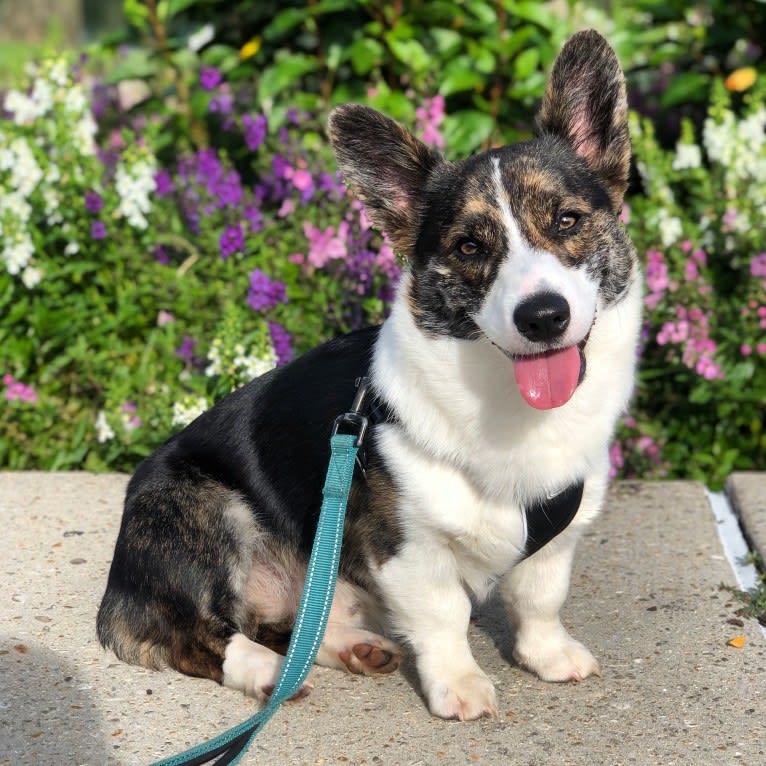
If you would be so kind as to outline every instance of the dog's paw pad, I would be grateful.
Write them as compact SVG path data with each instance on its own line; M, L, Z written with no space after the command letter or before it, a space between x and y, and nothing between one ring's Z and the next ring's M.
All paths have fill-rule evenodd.
M393 672L398 668L401 657L401 649L391 642L383 640L371 642L365 642L354 644L350 649L342 650L338 655L350 672L368 675L383 674Z
M474 720L484 717L498 718L498 712L494 687L489 678L481 672L471 672L450 683L437 683L428 692L429 708L432 714L445 719L456 719L460 721Z

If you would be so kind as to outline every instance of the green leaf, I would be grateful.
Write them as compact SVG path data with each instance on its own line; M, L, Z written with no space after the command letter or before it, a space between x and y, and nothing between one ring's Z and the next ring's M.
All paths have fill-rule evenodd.
M263 29L263 36L265 40L273 41L286 35L292 31L298 26L304 23L309 14L308 8L286 8L278 13L267 26Z
M259 95L261 99L272 98L282 91L291 86L298 86L300 78L312 71L316 71L318 65L315 57L304 54L291 54L278 61L274 65L263 72L259 88Z
M534 2L519 2L510 4L509 10L511 17L517 17L536 24L546 30L553 30L556 25L560 23L559 17L555 15L551 11L546 4Z
M447 96L457 92L461 92L475 89L479 85L483 82L483 78L471 65L471 59L466 56L461 56L450 61L443 70L439 91L442 95Z
M198 0L164 0L158 7L158 11L161 17L168 20L171 19L193 5L197 3ZM164 10L161 6L164 5Z
M352 43L347 53L355 73L358 75L365 75L382 62L385 50L382 44L376 40L369 38L361 38Z
M462 36L456 31L452 29L438 27L430 30L430 35L434 40L438 51L441 56L446 59L450 58L460 50L462 43Z
M488 114L475 110L461 110L446 117L443 123L442 132L446 142L452 153L458 156L465 156L476 150L490 135L495 126L495 120Z
M386 41L391 51L396 58L414 71L418 73L426 71L432 64L431 58L421 43L416 40L412 39L403 40L397 39L391 35L386 35Z
M151 60L149 52L143 49L134 49L128 53L126 57L118 62L114 68L108 73L104 79L104 84L111 85L127 80L137 79L141 80L146 79L151 79L156 71L156 66Z
M530 48L521 52L516 58L513 63L514 71L514 78L517 80L523 80L529 77L536 70L539 63L539 51L535 48Z
M673 76L661 97L660 102L663 107L668 108L686 102L704 100L709 88L710 78L705 74L693 72L688 72Z
M493 5L482 0L467 0L465 5L466 9L480 21L484 25L490 25L497 23L497 15Z

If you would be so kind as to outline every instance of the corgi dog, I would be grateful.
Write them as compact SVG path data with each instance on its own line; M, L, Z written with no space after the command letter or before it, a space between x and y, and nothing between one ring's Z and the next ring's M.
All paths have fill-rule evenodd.
M339 337L229 394L142 462L129 483L122 522L96 627L101 643L126 662L208 678L262 700L273 691L298 606L321 502L333 422L353 401L357 378L368 376L372 398L363 464L356 468L349 498L337 588L316 663L363 674L387 673L397 668L404 649L412 654L426 705L436 717L465 720L498 714L494 685L473 658L467 635L472 606L497 589L507 610L517 664L549 682L578 681L601 671L590 651L567 633L560 620L577 539L602 505L608 481L610 439L633 391L643 287L636 253L619 219L631 165L625 82L616 54L595 30L573 35L557 56L531 139L451 163L380 112L361 105L338 106L329 118L329 137L346 182L408 263L389 316L382 325Z

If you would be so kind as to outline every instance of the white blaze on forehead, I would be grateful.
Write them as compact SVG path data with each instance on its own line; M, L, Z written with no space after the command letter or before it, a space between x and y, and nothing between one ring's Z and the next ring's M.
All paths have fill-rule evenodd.
M570 306L571 317L570 324L561 344L565 346L579 342L586 336L594 320L598 295L598 284L587 274L586 269L566 266L552 253L535 248L525 239L513 214L503 185L498 158L492 157L494 196L499 210L509 245L493 285L474 319L483 332L497 345L514 354L524 355L538 351L520 334L513 321L514 309L527 297L544 292L556 293L565 298Z

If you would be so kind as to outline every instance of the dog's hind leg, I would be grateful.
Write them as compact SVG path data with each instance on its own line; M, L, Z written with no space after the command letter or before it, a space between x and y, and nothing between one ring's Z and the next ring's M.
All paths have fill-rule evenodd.
M283 661L283 657L264 645L254 642L241 633L234 633L226 647L222 668L222 685L239 690L248 696L263 700L270 696L277 682ZM292 699L296 699L308 694L313 687L312 681L308 678Z
M356 674L373 675L392 672L397 669L403 654L401 647L379 634L381 620L377 616L373 599L363 590L341 579L337 585L325 634L316 659L316 664L349 671Z

